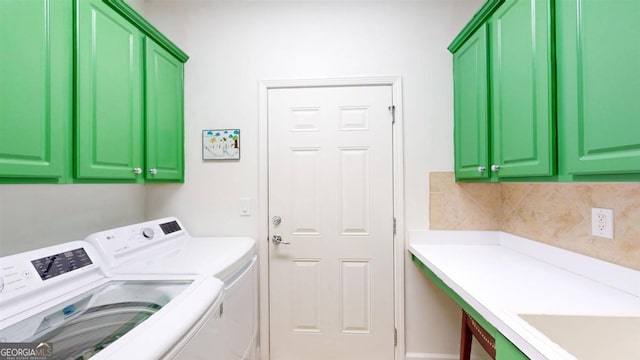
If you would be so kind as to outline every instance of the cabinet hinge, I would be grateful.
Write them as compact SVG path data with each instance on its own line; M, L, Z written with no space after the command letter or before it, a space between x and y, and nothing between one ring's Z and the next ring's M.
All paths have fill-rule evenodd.
M397 330L398 329L394 328L394 346L397 346Z
M392 117L392 124L395 124L395 107L394 105L390 105L388 108L391 113Z
M393 235L396 235L396 227L397 229L396 222L397 224L396 219L394 216L393 221Z

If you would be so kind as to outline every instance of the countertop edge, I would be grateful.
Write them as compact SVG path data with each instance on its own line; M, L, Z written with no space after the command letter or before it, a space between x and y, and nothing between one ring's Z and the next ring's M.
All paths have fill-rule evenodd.
M446 274L446 270L440 268L428 259L428 249L443 246L476 246L502 248L527 257L581 277L589 281L620 291L636 298L640 298L640 271L628 268L584 255L550 245L503 232L495 231L460 231L414 230L409 232L408 250L459 296L524 353L532 359L544 359L563 360L577 359L518 316L504 310L498 304L488 303L476 297Z
M425 258L420 251L419 247L426 245L437 245L433 244L418 243L420 244L410 244L408 250L415 256L449 287L473 308L503 335L531 359L536 360L548 359L559 360L578 360L544 336L538 336L536 331L531 332L522 325L526 323L498 309L491 309L472 296L447 275L439 268ZM526 339L521 332L526 332Z
M640 298L640 271L635 270L568 250L501 231L458 231L436 230L410 230L408 238L410 249L412 245L490 245L501 246L539 260L554 266L635 296Z

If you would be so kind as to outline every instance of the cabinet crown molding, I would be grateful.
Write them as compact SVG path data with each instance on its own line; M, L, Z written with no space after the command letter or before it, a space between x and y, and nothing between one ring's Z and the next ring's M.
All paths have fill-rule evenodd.
M455 53L473 34L481 25L485 23L490 16L494 13L497 8L503 4L506 0L486 0L482 7L481 7L449 46L448 49L451 53ZM118 0L111 0L116 1Z
M123 0L103 0L103 2L112 8L118 13L140 29L145 35L153 40L170 53L184 63L189 59L189 56L151 24L127 3Z

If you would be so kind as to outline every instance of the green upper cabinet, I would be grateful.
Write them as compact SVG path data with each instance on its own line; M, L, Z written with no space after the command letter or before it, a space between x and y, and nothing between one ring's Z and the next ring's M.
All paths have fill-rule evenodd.
M500 2L490 0L449 48L453 52L454 72L454 138L456 179L461 180L490 180L495 181L513 178L548 176L556 174L556 140L553 35L553 2L549 0L507 0ZM471 36L466 35L469 27L474 27L477 22L482 23Z
M0 183L138 182L155 181L184 182L183 85L183 67L189 57L122 0L0 0L0 141Z
M168 180L183 181L183 161L184 155L183 132L183 63L163 48L150 39L145 40L146 57L146 169L145 175L147 180Z
M637 180L640 175L640 44L640 2L636 0L488 0L476 15L449 47L454 55L455 167L457 179L475 181L544 180ZM479 62L472 66L472 50L481 49L479 40L486 30L488 34L486 45L489 80L476 76ZM489 106L486 112L478 102L485 98ZM488 151L484 148L486 130Z
M76 167L75 177L81 179L101 179L130 180L142 179L143 161L142 156L143 96L143 36L140 30L100 0L77 0L76 63L76 141L75 145Z
M506 0L502 6L493 14L490 21L491 77L490 85L491 96L492 161L490 170L497 173L498 178L554 175L556 167L554 64L552 45L553 26L552 11L552 0Z
M486 24L480 27L461 47L454 52L453 57L454 89L454 117L455 171L457 179L470 179L487 178L489 173L487 169L489 162L488 103L487 39L487 28Z
M557 0L556 5L557 28L558 86L558 113L560 160L561 171L573 175L640 173L640 0L617 0L613 1L591 0Z
M1 0L0 6L0 177L5 182L39 181L44 182L58 182L64 180L70 153L70 129L72 118L72 4L67 0Z

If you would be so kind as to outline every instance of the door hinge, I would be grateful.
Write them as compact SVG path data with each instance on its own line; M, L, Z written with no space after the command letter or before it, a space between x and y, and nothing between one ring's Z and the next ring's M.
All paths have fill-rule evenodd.
M396 235L396 231L397 225L396 227L397 221L396 223L396 219L394 216L393 221L393 235Z
M390 105L388 108L391 113L392 117L392 124L395 124L395 107L394 105Z
M398 329L394 328L394 346L397 346L397 330Z

